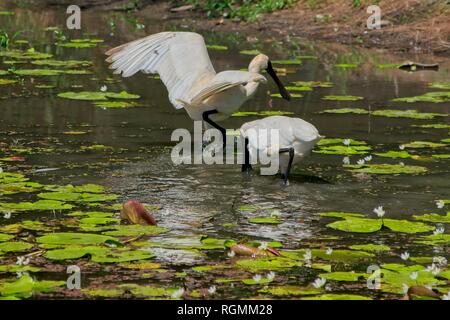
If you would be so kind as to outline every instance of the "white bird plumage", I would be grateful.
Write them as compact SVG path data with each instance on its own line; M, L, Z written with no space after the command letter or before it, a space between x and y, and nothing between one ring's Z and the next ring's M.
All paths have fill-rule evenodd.
M283 116L272 116L245 123L241 126L240 131L242 137L245 142L244 151L249 153L249 163L246 162L243 166L243 171L251 169L252 157L256 156L254 152L266 152L268 155L276 153L280 154L279 161L279 168L283 179L287 182L291 166L301 161L304 157L308 156L318 141L325 137L320 135L316 127L310 123L299 118L294 118ZM274 144L271 138L265 138L258 134L270 134L271 129L278 130L279 139L278 144ZM258 135L249 134L251 129L256 131Z
M106 52L107 62L111 63L110 68L115 69L114 73L128 78L140 71L147 73L158 74L168 90L170 103L177 109L184 108L193 120L203 120L222 132L225 141L225 130L214 122L223 120L239 109L245 101L253 96L260 83L267 83L266 78L259 73L265 69L272 77L276 83L283 97L289 100L290 96L276 75L267 56L260 54L253 59L249 66L249 71L225 71L216 73L211 63L203 37L197 33L189 32L162 32L115 47Z

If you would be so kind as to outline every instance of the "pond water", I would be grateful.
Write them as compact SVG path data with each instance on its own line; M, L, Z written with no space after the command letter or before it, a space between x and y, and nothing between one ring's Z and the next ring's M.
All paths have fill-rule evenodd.
M450 275L445 261L436 275L423 270L438 256L449 257L448 215L449 200L438 207L436 201L449 199L450 59L441 57L403 55L296 39L281 41L272 38L253 41L242 34L203 33L207 44L226 46L226 50L208 50L216 71L246 68L253 57L242 50L260 50L276 61L302 56L300 64L276 63L283 84L292 86L295 81L331 82L330 86L310 88L306 91L290 91L303 95L288 102L269 95L278 91L271 80L240 111L283 111L312 123L325 137L358 140L347 148L342 141L319 145L305 161L293 168L289 186L284 186L278 176L260 176L258 169L250 176L241 174L239 165L174 165L171 160L171 133L178 128L194 129L192 122L184 110L175 110L168 100L165 86L155 77L141 74L125 79L112 74L104 60L107 49L143 36L165 30L187 31L178 21L135 20L133 14L90 11L82 14L82 31L66 31L64 9L56 8L39 11L26 8L0 8L15 11L14 15L0 14L0 28L9 34L10 48L52 54L48 59L87 61L72 68L32 63L46 59L17 57L0 53L0 70L8 71L0 79L12 79L18 82L0 85L0 165L5 173L18 173L41 185L13 193L6 178L0 181L0 212L12 212L10 219L0 218L0 252L0 297L81 298L171 298L176 289L185 288L184 298L363 298L396 298L402 296L403 285L433 285L443 294L448 291ZM122 201L134 199L152 206L160 227L170 229L157 235L123 234L116 237L127 242L124 251L145 250L153 255L152 259L127 258L105 261L104 256L88 251L75 259L51 259L50 251L67 249L72 243L48 243L40 237L53 232L73 232L106 233L117 224L81 223L82 218L99 216L88 212L107 212L114 220ZM109 188L108 193L119 196L112 201L64 202L74 207L68 210L15 209L11 205L40 199L37 195L68 185L96 184ZM128 108L103 108L90 101L63 99L56 94L69 91L99 91L103 85L110 92L126 92L139 95L141 99L127 100L140 105ZM230 257L225 239L243 243L269 242L287 257L281 258ZM439 71L405 72L387 64L400 64L406 60L439 64ZM369 290L366 285L368 265L380 265L384 271L381 290ZM65 289L67 264L81 267L82 291ZM45 280L59 281L46 292L38 287L10 290L14 283L30 277L42 286ZM20 75L20 70L36 69L83 70L87 74ZM429 92L441 92L442 102L400 102L392 99L424 95ZM222 123L227 128L239 128L243 123L261 116L234 116ZM385 211L386 226L367 229L380 222L373 210L380 205ZM360 213L364 218L324 217L326 212ZM417 110L404 117L387 117L383 110ZM355 96L364 98L356 101L325 100L324 96ZM273 217L278 224L251 223L254 217ZM341 108L357 108L361 114L322 112ZM387 249L374 252L368 247L348 247L367 244L386 245ZM14 266L18 256L30 256L29 266ZM319 277L327 278L326 286L316 289L311 285ZM21 249L8 249L11 242L30 243ZM54 43L87 43L86 47L62 46ZM400 152L403 158L381 156L388 151ZM386 169L388 174L357 172ZM372 159L360 166L357 161L370 155ZM407 261L399 258L406 250L411 254ZM410 271L419 271L418 279L409 278ZM305 250L312 250L312 259L304 259ZM435 228L444 228L443 234L432 235ZM347 155L352 166L342 165ZM417 140L436 143L422 146ZM87 243L101 249L109 246ZM76 211L84 212L85 216L72 215ZM271 270L276 277L265 278ZM416 217L433 213L440 216ZM81 253L86 247L75 247ZM323 253L330 247L334 253Z

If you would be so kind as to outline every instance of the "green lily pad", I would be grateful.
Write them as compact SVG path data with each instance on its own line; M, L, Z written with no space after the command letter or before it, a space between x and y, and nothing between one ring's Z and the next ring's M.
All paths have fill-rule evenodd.
M93 225L102 225L114 223L119 223L120 221L121 220L117 218L103 217L89 217L81 219L80 218L80 223L84 224Z
M219 45L206 45L207 48L213 50L228 50L228 47L227 46Z
M13 235L5 234L1 234L0 232L0 242L8 241L14 238L14 236Z
M319 144L319 149L312 150L314 151L312 152L324 154L343 155L365 154L367 154L372 148L369 146L350 146L340 145L320 146Z
M0 265L0 272L8 273L27 272L38 272L42 270L40 268L27 265L22 265L12 264L10 265Z
M0 296L12 296L24 298L28 298L32 296L36 292L50 292L54 291L59 287L63 286L67 283L64 281L37 281L33 280L30 276L24 275L17 280L10 282L6 282L0 283Z
M0 79L0 85L7 85L16 83L19 81L12 79Z
M103 108L124 108L139 107L144 106L141 104L133 102L121 101L103 101L101 102L94 102L94 105Z
M431 234L433 235L424 236L419 239L420 240L415 241L415 243L430 245L437 245L446 244L450 244L450 234Z
M19 70L15 70L14 73L18 75L25 76L55 76L63 74L61 70L49 69L21 69Z
M168 288L149 286L142 286L135 284L122 284L118 287L129 290L132 294L137 296L154 297L170 297L177 289L172 288Z
M291 91L312 91L312 87L306 86L285 86L286 90Z
M416 110L400 110L390 109L387 109L383 110L377 110L372 112L371 114L375 116L380 116L394 118L399 118L422 119L426 120L430 119L434 119L436 117L446 117L447 115L448 114L438 113L431 113L419 112Z
M32 48L24 51L20 50L14 50L0 51L0 57L6 57L16 59L34 59L32 60L41 59L47 59L52 57L52 54L43 53L36 51Z
M81 289L82 293L93 297L104 297L102 298L114 297L119 296L123 294L123 292L122 290L114 289L93 289L87 288L89 289Z
M346 69L351 69L356 68L360 65L356 64L345 63L341 63L339 64L335 64L335 67Z
M442 129L450 129L450 125L444 124L437 123L433 124L429 124L417 125L412 125L415 127L425 128Z
M107 98L104 92L99 92L84 91L80 92L67 92L59 93L57 96L61 98L71 99L78 100L88 100L86 101L95 100L107 100Z
M39 200L35 202L26 202L10 203L0 202L0 210L11 210L21 211L44 210L62 210L71 209L73 206L60 201L52 200Z
M155 235L163 233L170 231L171 230L166 228L155 226L132 225L117 225L119 226L114 226L114 230L103 232L103 234L110 236L129 236L150 235Z
M401 64L389 63L385 63L387 64L376 64L376 67L380 69L394 69L398 68Z
M365 164L363 165L345 165L345 167L350 169L353 172L365 173L374 174L420 174L428 172L427 168L420 166L407 165L395 164Z
M323 278L327 280L340 281L357 281L361 279L364 279L368 277L368 274L364 273L360 273L352 271L347 272L343 271L339 271L341 272L332 272L320 274L319 277Z
M105 96L109 98L116 99L139 99L140 97L140 96L135 94L131 94L125 91L121 91L120 93L109 92L105 92Z
M360 250L364 251L375 252L390 251L391 249L389 246L380 244L363 244L361 245L352 245L348 248L355 250Z
M269 294L273 296L300 296L313 295L320 294L322 291L319 289L308 287L295 286L291 285L287 285L285 286L281 286L265 288L258 290L259 293L264 293Z
M417 220L428 222L437 223L450 223L450 212L446 212L448 213L445 215L435 214L435 213L420 215L413 215L413 218Z
M242 279L242 283L248 285L265 285L272 282L274 280L272 279L266 278L262 278L258 281L252 278Z
M42 59L38 60L35 60L31 62L32 64L37 65L43 66L60 67L72 68L77 67L83 66L84 67L92 65L92 62L88 61L74 60L57 60L47 59L43 60Z
M433 154L432 157L436 159L450 159L450 154Z
M264 258L252 259L244 259L236 261L236 266L243 269L247 270L251 272L257 272L263 270L282 270L291 268L299 265L299 263L290 259L281 257L262 257Z
M86 184L74 186L69 184L69 185L60 186L58 185L47 185L44 189L48 191L58 192L75 193L104 193L108 189L103 186L96 184Z
M303 62L299 59L287 59L283 60L272 60L273 65L274 64L291 65L299 65Z
M363 100L364 98L359 96L343 95L344 96L332 95L327 95L322 98L323 100L338 101L354 101Z
M33 247L33 245L25 242L18 241L16 242L1 242L0 245L0 252L21 252L26 251L31 248Z
M432 148L443 147L447 145L445 144L432 142L426 141L413 141L413 142L405 144L404 143L404 147L409 148Z
M318 112L321 113L342 114L369 114L369 111L365 109L359 108L337 108L335 109L328 109Z
M437 103L450 102L450 92L429 92L427 93L419 96L407 97L392 99L391 101L396 102L405 102L409 103L420 102L428 102Z
M373 153L376 155L381 157L396 158L401 158L403 159L410 158L414 157L408 152L403 150L401 151L391 151L380 153Z
M255 218L250 218L249 221L250 223L261 224L280 224L283 222L279 220L279 219L271 217L253 217Z
M290 97L293 98L300 98L304 96L302 94L294 93L290 93ZM270 95L271 97L282 98L283 98L280 93L274 93Z
M314 87L312 88L319 87L324 88L333 87L333 83L331 82L313 81L293 81L295 82L291 82L296 86L309 87Z
M102 202L115 200L120 196L112 194L102 194L86 193L64 192L49 192L45 193L39 193L37 196L44 199L64 201L68 201L70 202L74 201L79 202Z
M430 88L437 89L450 90L450 82L431 82L433 83L429 83L428 86Z
M324 213L320 213L320 216L328 217L343 218L362 217L364 217L364 215L359 213L355 213L339 212L326 212Z
M80 233L67 232L63 233L52 233L42 236L35 238L38 243L46 244L69 245L90 245L101 244L106 243L119 245L121 244L118 239L110 236L94 234L84 233Z
M249 55L257 55L261 53L259 50L253 49L255 50L243 50L239 52L240 54Z
M312 259L318 258L323 260L340 262L345 263L354 263L363 260L371 259L375 256L373 254L368 252L351 250L337 249L332 251L329 255L326 250L320 249L311 249ZM299 250L281 250L280 252L284 258L285 257L299 261L304 261L304 255L307 250L301 249Z
M336 138L323 138L325 139L321 139L317 144L320 146L337 145L343 145L345 140L348 140L349 146L357 146L364 145L368 144L364 141L361 141L352 139Z

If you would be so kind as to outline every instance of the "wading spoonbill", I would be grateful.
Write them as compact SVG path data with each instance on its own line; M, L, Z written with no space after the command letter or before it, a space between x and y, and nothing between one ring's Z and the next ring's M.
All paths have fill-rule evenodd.
M211 63L203 37L197 33L189 32L161 32L118 46L105 53L109 56L106 60L117 75L121 73L123 77L129 77L140 71L145 73L158 74L168 90L169 99L173 106L178 109L184 108L193 120L204 121L221 132L223 139L224 150L226 143L226 130L216 123L227 118L241 107L245 101L253 97L260 83L266 83L267 79L260 73L265 70L274 80L282 97L290 101L290 96L276 74L268 57L263 54L256 55L250 63L247 71L239 71L233 70L216 73Z

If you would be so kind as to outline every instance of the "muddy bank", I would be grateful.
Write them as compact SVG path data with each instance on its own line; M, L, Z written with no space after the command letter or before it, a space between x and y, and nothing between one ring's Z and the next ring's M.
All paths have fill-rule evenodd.
M439 55L450 55L450 2L446 0L403 0L391 1L385 0L377 1L381 11L381 29L375 30L369 30L365 24L370 14L366 12L368 4L363 3L358 7L352 6L352 1L334 0L301 1L287 9L262 15L256 22L233 21L229 19L220 18L207 18L206 13L199 9L190 8L184 5L186 1L168 1L146 0L135 1L119 0L81 0L76 3L86 10L101 10L128 11L143 21L150 20L160 20L172 22L184 29L191 28L200 31L237 32L260 38L264 36L289 38L290 37L303 37L312 40L321 40L371 48L377 48L400 52L417 53L431 53ZM47 0L31 2L40 6L66 5L74 1Z

